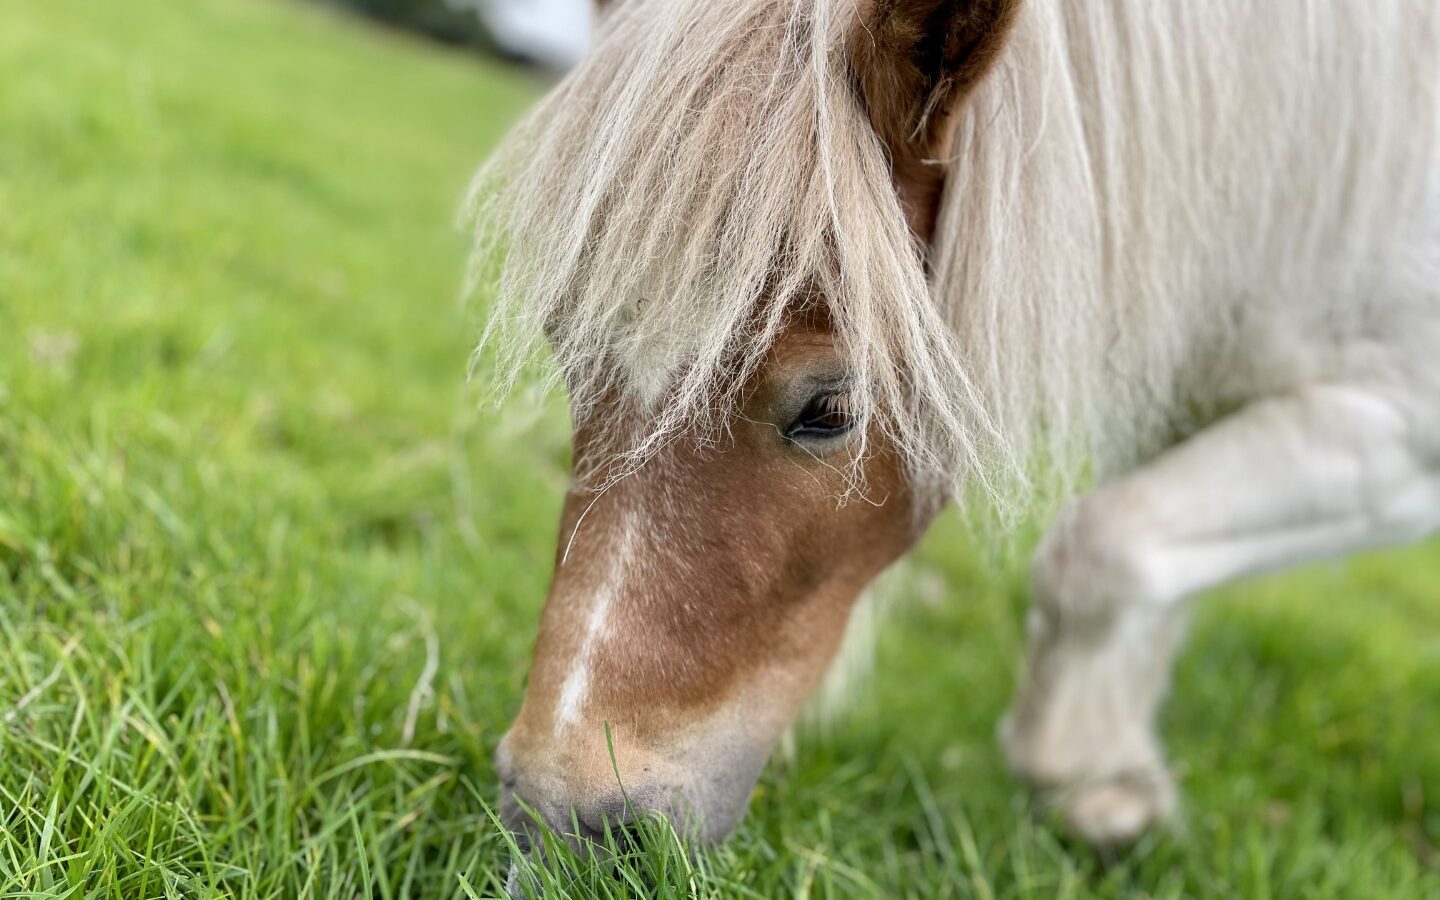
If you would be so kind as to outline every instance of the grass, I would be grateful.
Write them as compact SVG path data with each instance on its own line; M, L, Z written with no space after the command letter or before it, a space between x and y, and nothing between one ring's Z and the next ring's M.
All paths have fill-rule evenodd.
M518 705L539 605L546 586L569 439L555 403L481 411L463 379L472 328L455 299L465 246L450 224L468 172L539 87L517 74L307 7L265 0L45 0L0 9L0 897L461 897L499 894L511 856L486 807L497 792L488 756ZM720 849L691 856L658 824L616 865L563 858L534 877L550 896L791 897L1440 897L1440 556L1434 543L1232 589L1203 602L1163 725L1188 797L1186 828L1105 860L1066 843L1006 775L991 734L1016 679L1024 603L1022 570L1009 554L987 559L947 520L901 575L873 676L833 728L805 727L768 768L740 834Z

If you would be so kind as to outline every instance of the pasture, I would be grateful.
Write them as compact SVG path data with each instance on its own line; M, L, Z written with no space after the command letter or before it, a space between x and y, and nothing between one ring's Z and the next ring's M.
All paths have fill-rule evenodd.
M277 0L47 0L0 7L0 897L463 897L501 894L511 856L488 811L497 791L489 756L518 706L549 571L570 443L562 399L521 396L495 410L465 374L479 311L458 301L467 245L454 216L471 170L542 86L525 74L366 26L322 8ZM1021 663L1028 535L1002 548L978 540L952 514L888 583L873 668L836 716L802 725L765 772L742 830L726 846L691 857L661 830L617 866L574 860L535 877L549 896L798 897L1440 897L1440 543L1233 587L1201 601L1162 727L1185 794L1184 828L1104 859L1065 840L1006 772L993 736Z

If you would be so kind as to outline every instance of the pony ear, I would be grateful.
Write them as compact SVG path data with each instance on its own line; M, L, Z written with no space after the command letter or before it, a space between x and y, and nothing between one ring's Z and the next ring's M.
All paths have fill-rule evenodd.
M927 242L932 235L944 178L943 168L935 162L947 154L951 113L994 64L1003 49L1022 0L872 0L852 36L851 58L858 89L873 127L891 155L897 188L915 234Z

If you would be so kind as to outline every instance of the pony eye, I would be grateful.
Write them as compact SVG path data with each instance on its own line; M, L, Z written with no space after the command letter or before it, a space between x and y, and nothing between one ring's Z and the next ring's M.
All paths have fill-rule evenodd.
M847 393L837 393L819 394L811 400L797 418L785 429L785 437L794 440L812 440L836 437L850 431L856 422L851 409L851 398Z

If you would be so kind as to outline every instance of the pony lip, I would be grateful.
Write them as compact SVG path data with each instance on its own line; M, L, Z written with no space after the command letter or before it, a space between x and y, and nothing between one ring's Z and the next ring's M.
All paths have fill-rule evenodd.
M546 342L571 398L574 473L525 700L507 739L514 786L552 824L609 810L622 785L654 810L720 838L740 815L760 767L838 646L855 596L912 545L944 500L996 499L1003 515L1097 480L1057 517L1034 555L1026 669L1002 736L1014 772L1045 792L1077 835L1098 844L1124 843L1173 816L1178 796L1154 728L1190 596L1252 574L1414 540L1440 527L1440 96L1440 5L1398 0L1320 4L1197 4L1171 0L812 3L801 0L624 0L606 7L595 52L545 99L475 182L478 264L502 263L490 339L517 374Z

